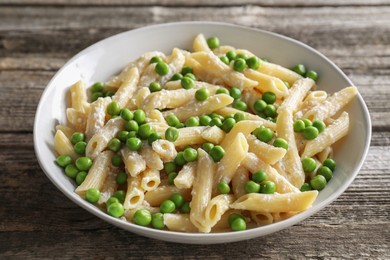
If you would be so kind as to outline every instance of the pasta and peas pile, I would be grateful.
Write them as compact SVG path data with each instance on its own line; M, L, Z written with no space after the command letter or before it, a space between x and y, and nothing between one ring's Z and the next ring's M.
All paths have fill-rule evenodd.
M216 232L224 230L240 231L247 228L276 222L308 209L332 177L336 164L331 158L333 152L331 145L346 135L349 128L349 114L341 110L353 99L357 92L356 87L347 87L332 95L320 90L315 90L318 74L300 63L291 70L259 58L248 51L220 45L217 37L206 38L200 33L193 42L194 53L174 48L170 57L158 51L146 53L131 63L119 74L104 84L97 81L88 91L82 80L70 87L70 107L66 110L68 125L57 125L54 139L55 150L59 155L56 162L77 185L75 192L90 202L99 206L110 215L139 225L184 232Z

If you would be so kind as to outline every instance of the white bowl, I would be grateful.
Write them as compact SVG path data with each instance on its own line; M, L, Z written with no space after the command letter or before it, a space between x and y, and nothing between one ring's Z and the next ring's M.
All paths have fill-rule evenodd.
M341 195L354 179L358 173L367 154L371 137L371 123L367 108L360 94L353 101L346 109L349 113L351 118L351 130L349 135L341 141L334 155L337 164L337 168L332 179L318 197L311 208L286 220L269 225L238 232L214 233L209 234L195 233L183 233L157 230L139 226L113 218L81 198L74 192L75 186L72 182L54 162L55 156L53 145L54 128L56 124L66 122L65 110L66 108L65 95L70 85L82 78L88 85L94 82L107 80L110 76L119 72L128 62L149 51L158 50L168 54L175 47L191 50L194 37L199 33L204 33L206 37L217 36L223 45L229 45L249 50L260 57L267 57L270 61L289 67L301 62L319 73L320 77L318 82L319 88L332 93L353 84L339 68L323 55L306 45L290 38L273 33L229 24L206 22L181 22L150 26L122 33L103 40L82 51L65 64L56 74L45 89L36 112L34 131L34 146L40 164L49 179L70 199L93 214L112 224L132 232L149 237L173 242L199 244L208 244L239 241L270 234L295 224L320 210Z

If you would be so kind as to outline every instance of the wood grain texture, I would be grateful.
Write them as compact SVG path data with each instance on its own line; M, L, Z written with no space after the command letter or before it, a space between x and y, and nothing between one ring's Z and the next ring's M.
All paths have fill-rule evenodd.
M1 0L0 5L0 91L0 179L0 200L4 203L0 210L0 259L81 258L85 259L122 258L139 259L208 258L320 259L388 259L390 255L390 155L390 0L344 0L340 1L266 0L196 1L142 0ZM373 134L369 153L361 171L347 191L329 206L299 224L269 236L231 244L206 246L173 244L142 237L109 225L79 207L64 196L46 177L38 165L33 148L32 130L36 106L45 87L56 71L76 53L95 42L120 32L152 24L185 20L203 20L228 22L272 31L289 36L312 46L334 61L351 79L357 86L369 108L373 125Z

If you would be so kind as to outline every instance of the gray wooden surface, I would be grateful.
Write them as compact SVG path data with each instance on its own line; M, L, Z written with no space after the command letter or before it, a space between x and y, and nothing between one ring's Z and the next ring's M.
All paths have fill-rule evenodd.
M57 0L0 0L0 202L0 258L18 259L43 258L172 258L238 258L294 259L305 258L390 259L390 56L390 1L381 0L307 1L300 0L262 1L249 0L217 1L119 0ZM35 110L41 94L51 77L71 57L84 48L101 39L123 31L151 24L184 20L208 20L234 23L281 33L306 43L317 49L339 65L358 87L370 110L373 126L372 144L367 158L357 178L346 192L328 207L306 220L294 226L269 236L225 245L200 246L175 244L149 239L121 230L106 223L83 210L69 200L47 179L37 163L33 148L32 132Z

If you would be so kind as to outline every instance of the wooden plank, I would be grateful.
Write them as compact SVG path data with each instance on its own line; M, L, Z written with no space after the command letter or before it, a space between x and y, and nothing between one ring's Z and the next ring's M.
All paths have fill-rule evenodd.
M299 31L302 27L306 31L303 35L310 32L311 28L316 28L317 33L325 32L337 28L349 29L388 28L390 12L390 6L376 7L353 7L293 8L279 8L252 6L216 7L193 8L189 14L187 7L170 7L156 6L152 8L144 7L119 8L115 7L91 7L87 8L71 7L21 7L1 7L0 12L0 30L14 30L61 29L72 29L87 28L93 30L97 28L119 28L128 29L149 24L192 20L219 21L228 22L280 32ZM328 35L323 35L326 39L332 38ZM333 37L344 37L340 34Z
M49 0L3 0L0 5L50 5L67 6L71 5L80 6L89 6L93 5L100 6L140 6L138 5L147 6L188 6L192 7L203 6L223 6L246 5L277 6L325 6L323 5L332 6L354 6L387 5L390 3L385 0L372 0L368 1L364 0L353 0L349 1L345 0L340 1L334 0L329 0L325 2L320 0L314 0L310 1L298 0L291 1L287 0L261 0L263 1L255 0L228 0L230 1L218 0L211 1L205 0L199 0L195 2L183 0L134 0L130 1L124 0L59 0L55 1Z
M54 74L54 71L44 71L4 70L0 72L0 89L8 95L0 95L0 101L3 105L0 109L0 130L18 132L32 131L36 107L39 101L41 95L46 85ZM389 130L390 126L390 103L387 101L390 100L390 93L387 89L386 82L390 81L390 76L372 75L359 75L355 77L353 73L352 79L358 87L368 107L371 114L373 127L383 129Z

